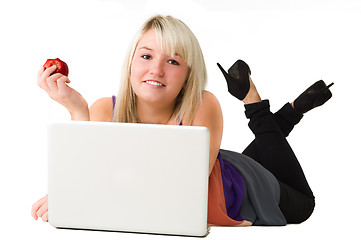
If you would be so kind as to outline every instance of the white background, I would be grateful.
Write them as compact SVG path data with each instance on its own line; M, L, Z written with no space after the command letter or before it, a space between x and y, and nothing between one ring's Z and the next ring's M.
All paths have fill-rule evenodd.
M356 0L311 0L295 1L283 0L271 1L263 0L241 1L222 0L164 1L155 0L129 1L103 0L71 1L0 1L0 72L1 84L0 89L1 119L0 130L1 146L0 157L1 211L0 238L13 239L33 236L39 239L120 239L124 238L141 239L159 237L152 235L106 232L60 230L40 221L34 221L30 215L31 204L47 193L46 124L51 120L69 120L68 112L48 97L46 93L36 85L37 72L47 58L60 58L69 64L71 85L83 95L90 105L99 98L118 94L120 67L129 43L135 32L147 18L157 13L173 15L186 23L197 37L202 47L209 74L208 90L214 93L220 101L224 116L224 131L222 148L241 152L253 138L243 114L243 104L228 94L225 81L216 65L218 61L227 69L239 58L245 60L251 67L253 79L262 97L271 100L271 109L276 112L286 101L291 101L314 82L322 78L327 83L336 82L332 88L333 98L323 106L308 113L290 135L289 141L300 161L316 197L316 209L311 218L303 224L283 227L255 227L247 228L213 227L207 239L233 238L304 239L308 237L346 237L353 230L357 230L360 211L359 177L359 121L360 61L361 51L360 44L361 2Z

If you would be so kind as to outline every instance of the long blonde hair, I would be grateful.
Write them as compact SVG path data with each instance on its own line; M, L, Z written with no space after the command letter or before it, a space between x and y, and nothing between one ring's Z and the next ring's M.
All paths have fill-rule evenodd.
M200 104L202 97L202 93L205 88L207 81L207 72L202 52L198 41L190 29L180 20L170 16L166 16L156 15L145 22L141 29L139 30L130 46L129 51L123 64L121 84L114 109L113 122L139 123L136 106L136 96L132 88L130 80L130 73L132 60L138 43L142 36L149 30L154 30L158 40L161 44L162 51L166 51L168 55L173 56L177 54L183 58L187 64L188 68L188 77L184 87L177 97L174 113L182 120L184 125L191 125L194 117L196 108Z

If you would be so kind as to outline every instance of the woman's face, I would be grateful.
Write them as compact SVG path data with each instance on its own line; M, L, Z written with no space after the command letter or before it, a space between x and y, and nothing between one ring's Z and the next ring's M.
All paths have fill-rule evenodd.
M161 51L161 47L157 40L156 36L153 30L148 30L142 37L138 43L131 65L131 85L137 97L137 101L144 101L151 104L156 104L160 107L167 106L171 104L175 105L176 98L184 85L186 81L188 73L188 67L185 61L179 56L171 57Z

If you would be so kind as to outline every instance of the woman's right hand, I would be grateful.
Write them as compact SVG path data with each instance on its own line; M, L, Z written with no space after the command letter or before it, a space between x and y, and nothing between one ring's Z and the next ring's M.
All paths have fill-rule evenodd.
M36 220L37 220L39 216L44 222L47 222L48 220L48 195L46 195L46 196L42 198L35 203L33 204L31 212L32 217Z
M43 66L38 73L37 83L39 87L46 91L51 98L62 105L67 108L71 115L73 120L89 120L89 112L88 105L86 101L82 96L82 95L72 88L67 85L71 82L68 77L62 74L58 73L51 75L56 69L56 65L45 69Z

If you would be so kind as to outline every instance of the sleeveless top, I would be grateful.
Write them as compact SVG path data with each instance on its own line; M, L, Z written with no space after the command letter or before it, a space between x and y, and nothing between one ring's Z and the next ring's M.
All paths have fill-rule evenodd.
M274 175L254 160L243 154L226 150L220 149L215 164L209 177L208 200L208 224L212 225L227 226L234 226L243 223L244 219L253 223L253 225L266 225L281 226L287 223L278 205L280 197L280 187L278 181ZM116 98L112 95L114 109ZM181 120L178 125L182 125Z

